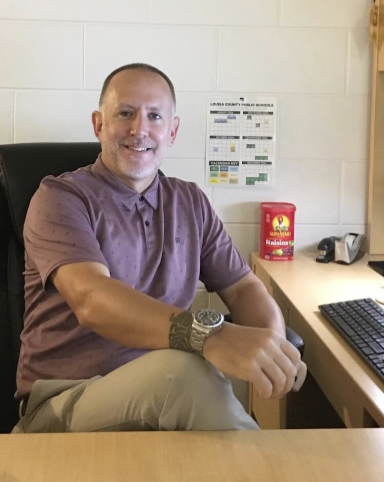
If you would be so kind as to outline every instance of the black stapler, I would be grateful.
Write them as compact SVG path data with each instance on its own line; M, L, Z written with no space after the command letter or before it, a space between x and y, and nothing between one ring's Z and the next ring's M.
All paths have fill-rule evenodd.
M341 238L334 236L330 236L332 237L327 237L321 240L318 246L318 249L320 252L319 256L317 256L316 261L322 263L328 263L333 260L334 260L335 256L335 242L340 240Z

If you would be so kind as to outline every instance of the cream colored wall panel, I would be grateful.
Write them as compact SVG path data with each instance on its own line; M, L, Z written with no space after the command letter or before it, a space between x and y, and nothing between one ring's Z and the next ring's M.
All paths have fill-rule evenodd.
M82 25L55 23L0 21L0 56L1 60L0 79L0 87L23 88L82 88L82 48L83 42Z
M244 25L273 26L277 25L278 19L278 0L199 0L177 0L177 7L174 0L152 0L150 14L150 23L177 24L222 25Z
M337 223L339 220L340 190L341 167L339 162L322 160L318 161L305 161L295 160L289 161L279 160L280 164L277 176L276 187L277 196L272 193L268 200L273 201L290 202L296 205L296 212L295 217L296 223L308 224L331 223Z
M371 88L371 74L372 56L371 45L369 42L369 31L364 29L360 30L354 29L349 32L348 45L347 94L370 94Z
M191 307L192 311L196 311L200 309L207 308L209 307L209 295L207 291L205 290L197 290L196 295Z
M16 94L16 142L46 142L97 141L93 133L91 121L91 112L97 108L98 93L94 92L32 91L21 91Z
M251 223L260 222L260 202L289 202L296 205L296 222L309 224L326 223L337 223L339 218L340 163L332 161L321 161L277 160L276 183L274 189L239 189L227 190L223 188L213 188L213 205L220 218L226 223Z
M0 143L13 143L13 130L14 108L14 92L0 91Z
M211 293L209 294L210 300L210 308L214 309L224 314L228 313L228 309L225 304L217 294L218 293Z
M57 20L90 21L139 23L148 22L149 10L149 0L142 0L139 2L135 0L115 0L111 3L104 0L36 0L30 1L26 0L16 1L16 18L28 19Z
M341 218L342 224L367 224L367 207L368 185L368 162L361 161L363 162L343 162L342 167L342 186L341 190L342 202L342 214Z
M279 157L285 159L291 158L300 159L368 159L369 127L369 97L364 95L356 96L281 96L279 103Z
M206 129L207 107L209 100L213 97L208 94L190 93L177 93L177 114L180 118L180 125L176 141L169 153L169 158L181 159L179 158L189 159L193 158L200 159L205 157Z
M251 252L258 249L259 243L259 226L255 224L251 225L233 224L229 224L225 223L224 226L227 232L232 239L235 246L246 261L250 266L251 260Z
M212 204L220 219L225 223L237 223L250 224L252 225L259 221L259 203L272 195L275 195L275 191L269 190L260 190L256 188L254 189L228 188L212 187Z
M301 93L344 93L347 32L342 30L328 29L300 29L282 28L260 29L250 28L237 29L222 28L219 34L218 63L218 91L239 91Z
M177 91L209 91L215 88L215 34L214 29L201 27L177 27L110 25L88 25L85 32L85 88L100 89L105 77L116 68L131 62L143 62L151 64L163 70L171 79Z
M0 0L0 18L5 18L3 19L10 18L14 18L15 14L15 0Z
M306 0L281 0L281 25L293 27L295 26L330 27L368 27L368 10L371 0L323 0L315 2L311 2Z

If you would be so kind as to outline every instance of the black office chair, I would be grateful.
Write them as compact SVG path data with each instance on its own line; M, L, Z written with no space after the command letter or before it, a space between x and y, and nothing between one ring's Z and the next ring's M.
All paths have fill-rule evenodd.
M31 197L37 189L42 178L50 174L57 176L65 172L71 171L94 162L100 151L100 144L96 143L37 143L0 145L0 152L0 433L9 433L18 421L18 404L14 398L16 371L20 347L20 336L23 326L24 304L24 249L22 232L26 214ZM303 340L291 330L287 328L287 338L302 351L304 346Z

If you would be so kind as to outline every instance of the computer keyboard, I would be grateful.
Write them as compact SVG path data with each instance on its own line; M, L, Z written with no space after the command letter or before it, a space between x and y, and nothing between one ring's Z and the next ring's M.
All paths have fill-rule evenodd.
M344 338L361 357L376 373L384 382L384 309L382 308L370 298L341 302L319 305L319 309L324 316L339 332Z

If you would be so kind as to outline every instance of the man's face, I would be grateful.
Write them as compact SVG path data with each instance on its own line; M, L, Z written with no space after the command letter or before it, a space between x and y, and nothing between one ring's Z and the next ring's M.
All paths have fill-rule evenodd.
M102 159L107 168L129 185L134 188L140 187L142 192L152 182L169 148L175 140L180 119L174 116L174 107L170 88L164 79L158 74L139 70L127 70L114 75L107 89L100 111L93 112L92 119L95 133L102 146Z

